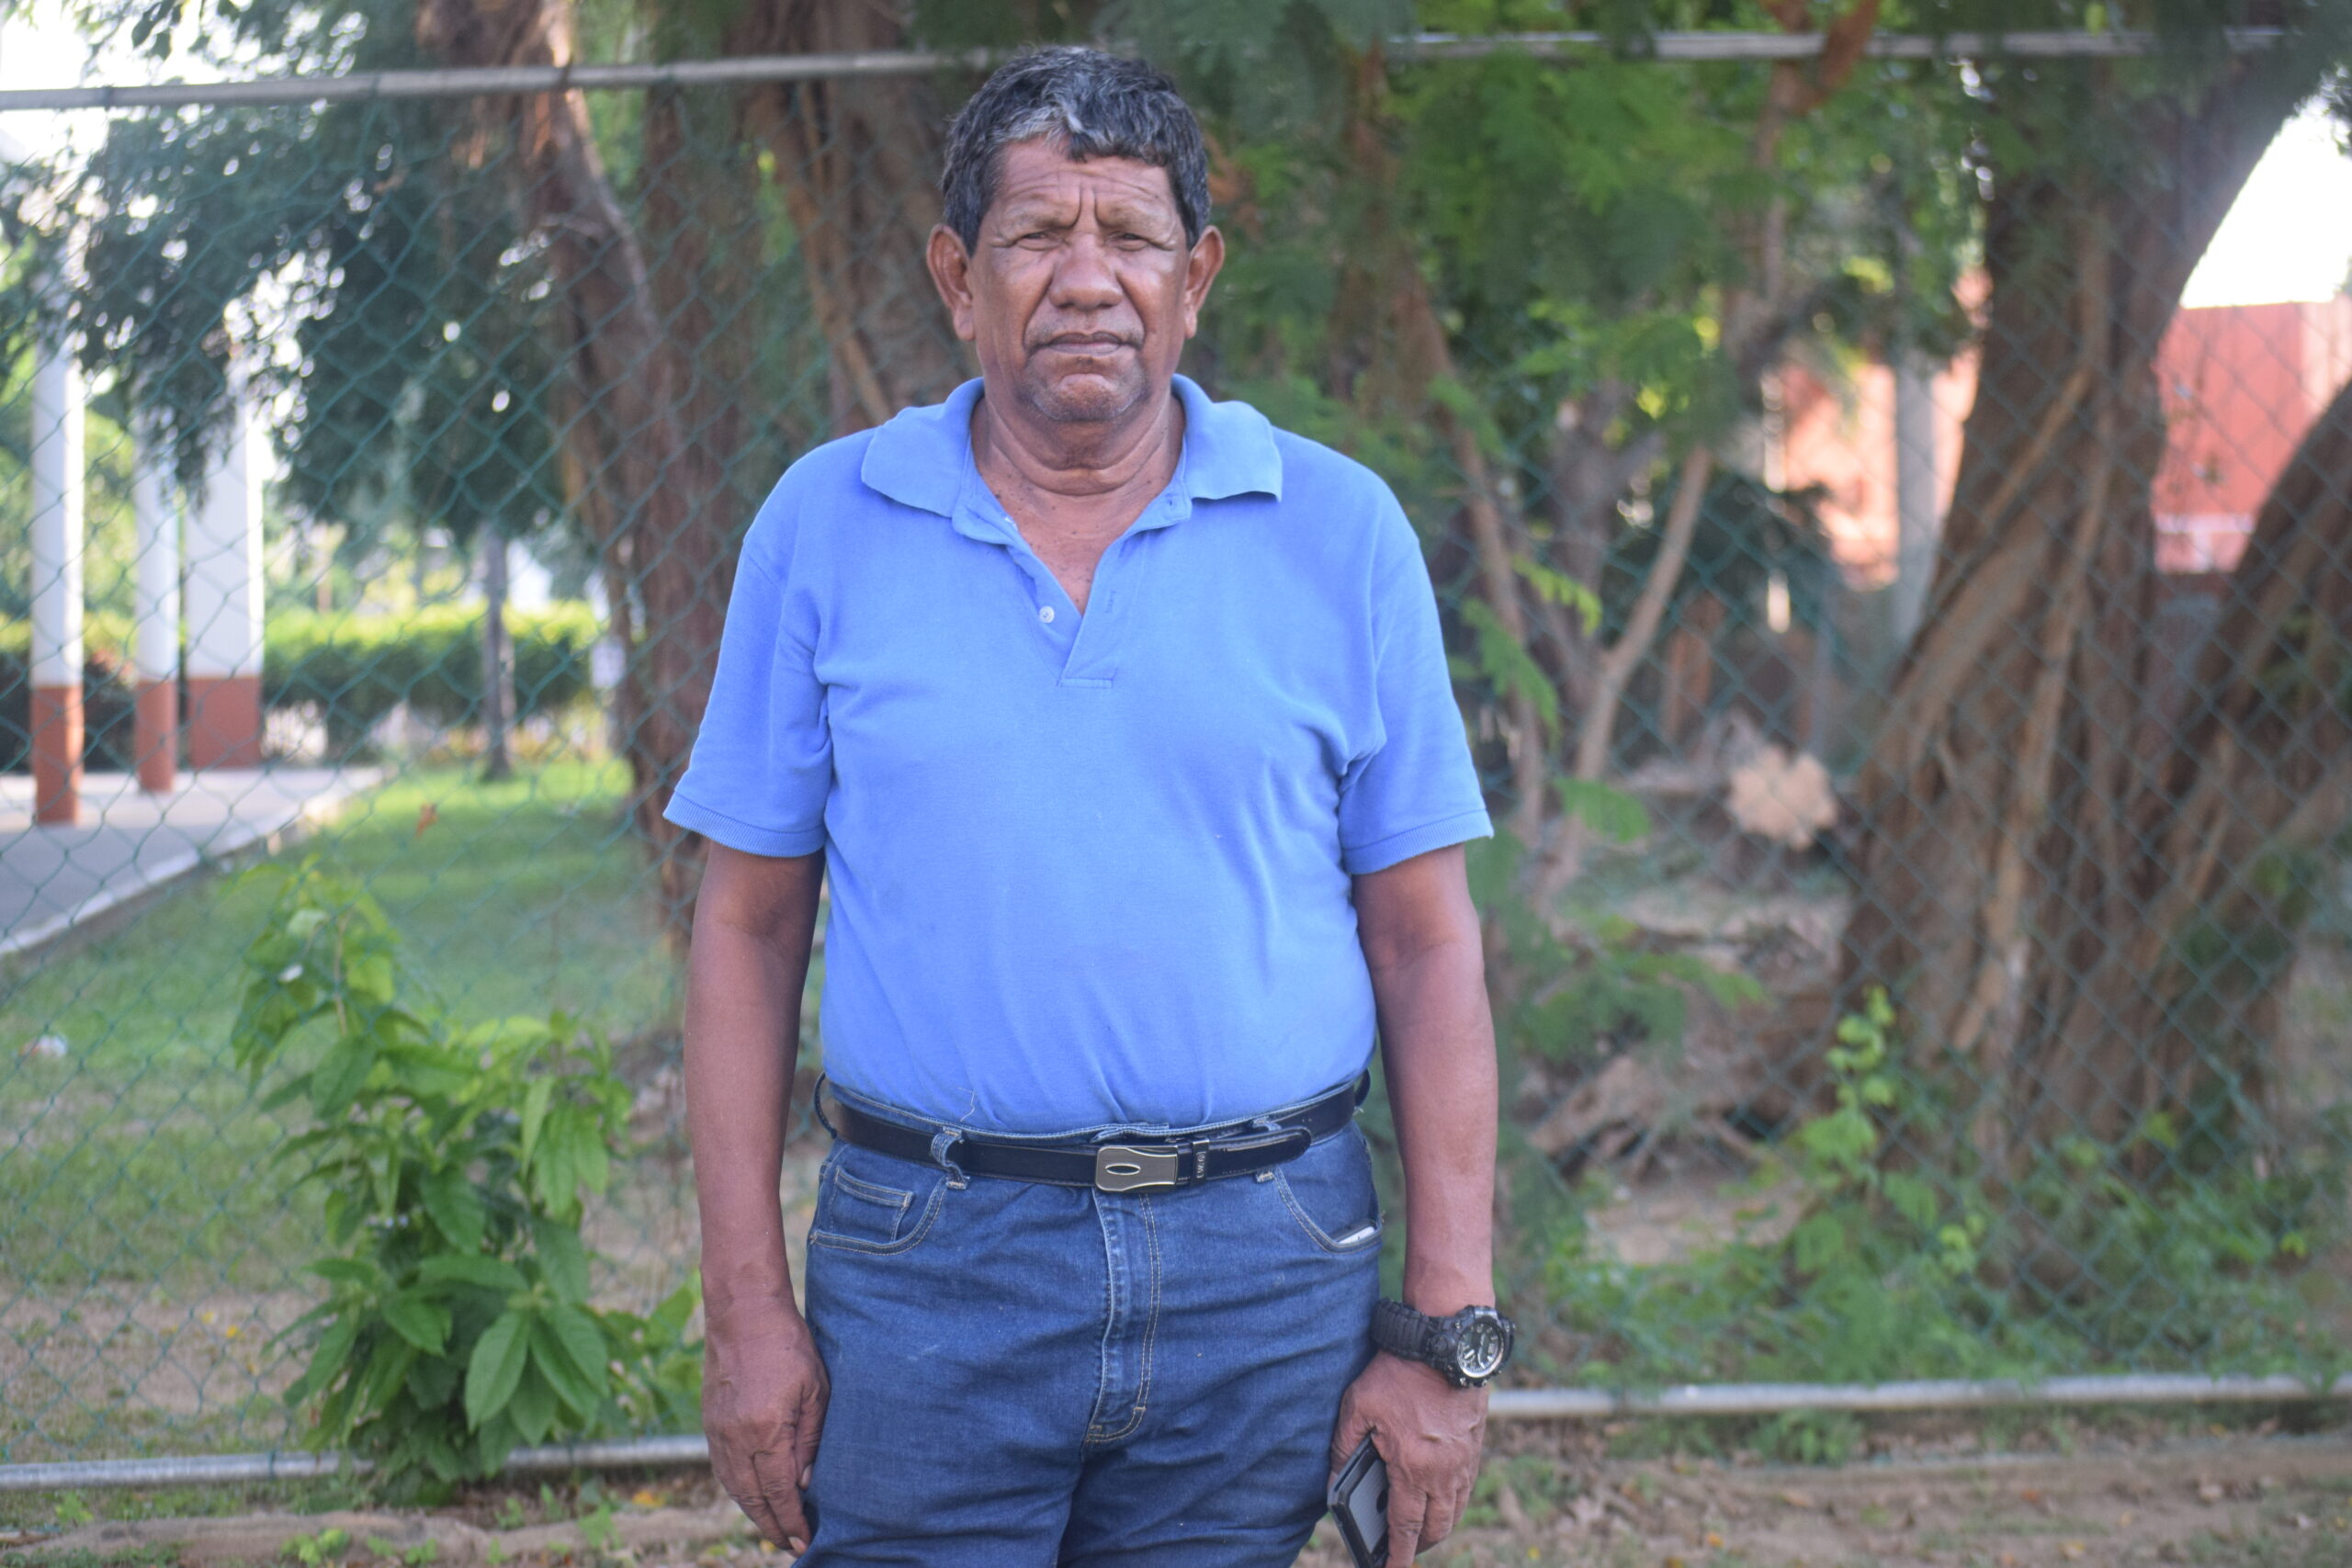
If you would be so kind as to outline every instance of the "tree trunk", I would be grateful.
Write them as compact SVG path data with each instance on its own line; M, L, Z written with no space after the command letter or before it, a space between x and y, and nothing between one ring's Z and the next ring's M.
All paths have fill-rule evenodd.
M501 781L513 775L509 732L514 716L514 667L506 615L509 588L507 539L494 527L484 529L481 538L484 609L481 650L482 666L480 707L484 741L482 776L485 781Z
M2352 385L2345 387L2312 428L2267 500L2199 664L2178 734L2120 804L2086 800L2053 828L2042 925L2071 939L2038 947L2027 979L2031 1006L2010 1100L2013 1121L2036 1145L2075 1130L2119 1144L2155 1111L2205 1137L2240 1138L2255 1129L2218 1125L2199 1107L2268 1109L2268 1060L2299 928L2312 898L2303 855L2345 822L2352 777L2352 722L2346 709L2352 646Z
M779 316L766 276L769 250L756 150L746 143L741 96L729 90L664 88L648 92L641 117L642 161L635 217L656 312L681 379L674 410L680 435L712 473L706 528L730 542L747 526L786 457L763 434L758 418L763 400L755 375Z
M927 78L852 77L775 85L757 90L750 100L752 130L774 153L775 174L800 246L810 296L826 340L833 434L881 423L904 406L939 401L977 369L957 342L928 273L923 250L941 212L936 186L944 116ZM908 47L908 6L901 0L750 0L719 41L728 55L880 51Z
M638 636L629 649L635 685L644 701L626 747L633 775L632 816L657 864L667 931L681 939L688 927L700 863L699 840L665 822L661 813L686 763L712 678L729 581L726 525L714 515L720 468L680 429L681 393L689 379L655 310L639 242L604 173L581 93L568 92L478 99L474 115L484 157L492 134L504 140L524 215L544 238L547 266L561 301L562 344L585 416L574 427L582 445L582 482L610 498L587 515L609 520L599 548L635 593ZM571 13L562 0L425 0L418 14L417 34L425 50L453 65L566 64L572 59Z
M2102 1087L2063 1065L2085 1049L2100 1060L2138 1046L2111 1029L2084 1031L2085 985L2154 931L2140 833L2158 732L2146 703L2155 580L2150 486L2165 441L2151 363L2189 274L2245 179L2301 93L2262 62L2237 63L2193 107L2170 96L2143 98L2107 137L2134 147L2128 177L2042 149L2035 173L1996 172L1985 247L1992 290L1979 385L1925 623L1908 652L1859 791L1864 818L1857 904L1844 940L1848 1001L1877 983L1897 997L1908 1039L1951 1095L1950 1127L1991 1173L2011 1169L2025 1123L2078 1122L2113 1136L2147 1093L2128 1076ZM2041 1072L2056 1074L2044 1100L2032 1088Z

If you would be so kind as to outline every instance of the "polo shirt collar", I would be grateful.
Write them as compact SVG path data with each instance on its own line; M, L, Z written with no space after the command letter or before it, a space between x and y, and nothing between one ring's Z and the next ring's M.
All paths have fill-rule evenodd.
M876 431L864 456L859 477L869 489L910 507L953 518L968 476L975 475L969 436L972 412L982 392L982 382L976 378L958 387L943 403L903 410ZM1174 503L1170 521L1189 513L1193 502L1255 493L1281 499L1283 466L1269 421L1245 402L1214 402L1189 377L1174 377L1174 389L1187 415L1184 448L1166 498Z

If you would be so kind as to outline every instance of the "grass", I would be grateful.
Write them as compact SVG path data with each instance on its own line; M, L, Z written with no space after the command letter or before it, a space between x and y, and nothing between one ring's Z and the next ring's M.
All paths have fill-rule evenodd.
M89 1436L118 1450L149 1424L135 1385L122 1409L117 1387L169 1360L204 1303L226 1316L240 1302L301 1288L298 1268L318 1251L318 1195L291 1187L271 1156L287 1130L229 1060L228 1037L242 994L242 954L269 907L268 887L225 875L192 881L87 945L0 972L0 1460L32 1457L16 1440L32 1431L76 1449ZM673 1013L674 973L644 894L645 862L626 838L618 766L558 762L491 785L455 769L423 769L352 803L342 821L283 858L312 855L369 886L402 933L410 966L441 1005L468 1020L565 1009L619 1040L655 1032ZM247 1373L241 1410L271 1371L261 1346L210 1344L207 1364L231 1360ZM22 1046L43 1034L68 1042L63 1060L37 1057ZM77 1346L90 1368L40 1382Z

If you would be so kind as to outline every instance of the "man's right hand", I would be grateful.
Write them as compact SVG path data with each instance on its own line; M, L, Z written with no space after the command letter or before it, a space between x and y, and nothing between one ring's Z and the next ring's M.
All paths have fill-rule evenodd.
M809 1483L829 1396L829 1382L811 1333L797 1308L788 1299L711 1308L707 1316L703 1416L714 1472L728 1493L769 1541L797 1555L806 1550L810 1532L802 1495Z

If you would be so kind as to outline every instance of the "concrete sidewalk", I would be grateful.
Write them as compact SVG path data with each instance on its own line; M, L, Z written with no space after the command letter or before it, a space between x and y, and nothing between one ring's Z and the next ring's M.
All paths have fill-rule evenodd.
M215 770L184 775L176 790L162 797L141 793L131 774L90 773L84 787L81 825L40 828L32 823L32 781L28 775L0 775L0 958L37 949L95 916L214 862L334 819L350 799L379 783L380 770L278 767L255 770Z

